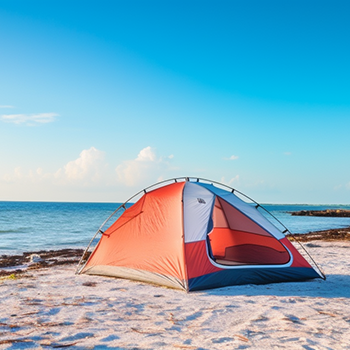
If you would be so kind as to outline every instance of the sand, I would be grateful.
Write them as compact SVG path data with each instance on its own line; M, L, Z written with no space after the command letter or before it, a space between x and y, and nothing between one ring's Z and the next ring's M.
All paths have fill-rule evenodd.
M40 349L45 348L96 349L294 349L350 349L350 241L313 241L305 244L308 250L327 275L326 282L320 279L304 282L238 286L188 293L143 283L119 279L74 274L76 265L72 264L58 265L27 271L24 275L14 278L14 274L0 279L0 349Z

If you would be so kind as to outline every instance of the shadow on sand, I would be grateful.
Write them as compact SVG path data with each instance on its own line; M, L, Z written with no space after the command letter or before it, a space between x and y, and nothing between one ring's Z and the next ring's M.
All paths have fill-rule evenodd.
M240 295L253 296L260 296L264 295L268 296L295 297L330 298L350 298L350 275L328 274L325 281L320 279L301 282L278 283L262 285L251 285L233 286L203 291L201 292L209 295L238 296Z

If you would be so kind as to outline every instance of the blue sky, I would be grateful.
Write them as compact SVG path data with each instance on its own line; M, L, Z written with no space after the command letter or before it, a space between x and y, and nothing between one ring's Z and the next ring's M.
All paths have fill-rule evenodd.
M0 0L0 200L105 201L124 201L137 191L160 180L181 176L197 176L229 184L261 203L350 203L349 131L350 127L350 38L349 2L344 1L69 1Z

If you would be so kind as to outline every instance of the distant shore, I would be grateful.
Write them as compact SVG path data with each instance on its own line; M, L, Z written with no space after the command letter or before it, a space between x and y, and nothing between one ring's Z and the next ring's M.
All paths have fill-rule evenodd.
M294 212L290 212L292 216L310 216L329 217L350 217L350 210L340 209L328 209L324 210L303 210Z

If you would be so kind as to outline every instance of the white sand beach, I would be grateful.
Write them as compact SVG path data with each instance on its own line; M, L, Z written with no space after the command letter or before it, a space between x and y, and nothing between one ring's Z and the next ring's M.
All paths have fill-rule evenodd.
M305 244L308 250L327 275L326 282L320 279L297 283L281 283L277 284L236 286L188 293L143 283L126 280L84 275L75 275L75 265L58 266L27 271L24 276L13 279L7 277L0 279L0 349L25 349L60 348L85 349L288 349L350 349L350 241L314 241Z

